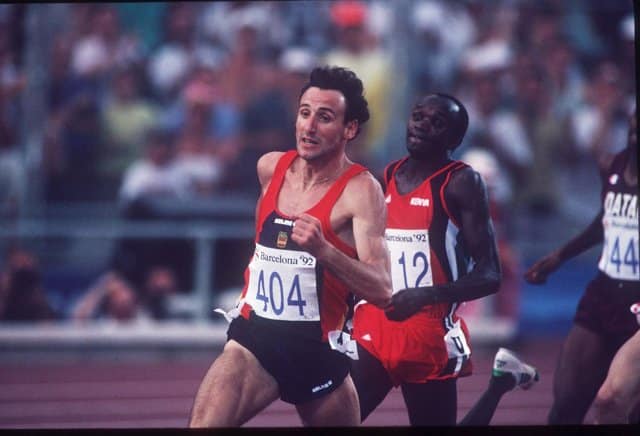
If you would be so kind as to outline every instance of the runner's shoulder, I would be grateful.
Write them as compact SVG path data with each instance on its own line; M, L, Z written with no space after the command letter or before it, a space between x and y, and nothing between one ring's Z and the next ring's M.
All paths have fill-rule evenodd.
M374 206L375 209L385 207L382 188L379 182L370 171L366 170L356 175L350 179L345 188L343 195L346 201L355 205L367 205Z
M274 152L269 152L263 155L258 159L257 166L257 172L260 183L264 187L271 179L275 170L277 163L284 153L285 152L273 151Z

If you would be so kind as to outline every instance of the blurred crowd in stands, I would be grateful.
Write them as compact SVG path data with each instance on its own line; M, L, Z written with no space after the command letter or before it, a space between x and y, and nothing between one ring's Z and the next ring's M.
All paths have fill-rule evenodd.
M312 67L323 63L351 67L363 79L372 119L348 151L352 159L369 166L378 177L387 162L404 154L404 122L414 97L435 90L454 94L468 107L471 125L456 157L466 159L484 175L494 204L494 218L508 240L509 211L548 217L575 203L580 215L580 193L597 185L596 161L626 146L626 121L636 97L633 5L631 0L420 0L399 2L363 1L85 3L0 5L0 220L19 217L29 179L35 170L42 181L41 201L47 204L112 202L126 209L141 198L208 199L221 195L257 198L255 163L264 151L293 149L298 93ZM162 298L177 288L175 272L151 263L140 277L126 279L110 270L96 281L80 304L64 316L131 318L139 304L150 317L163 318ZM30 41L26 24L37 8L58 21L57 29L44 47L45 125L25 126L23 121L29 87L25 60ZM23 275L25 262L36 269L36 256L14 249L0 256L3 272L0 297L0 320L18 316L12 309L11 289L32 286L33 317L49 318L56 315L40 303L38 274ZM38 157L25 153L26 131L42 127L42 141Z

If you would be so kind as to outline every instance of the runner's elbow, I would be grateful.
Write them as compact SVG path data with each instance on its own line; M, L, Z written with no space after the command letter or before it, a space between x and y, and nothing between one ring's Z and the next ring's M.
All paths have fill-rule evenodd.
M481 273L481 286L485 295L489 295L497 293L499 291L502 284L502 273L500 267L498 267L489 269L488 267L484 272Z

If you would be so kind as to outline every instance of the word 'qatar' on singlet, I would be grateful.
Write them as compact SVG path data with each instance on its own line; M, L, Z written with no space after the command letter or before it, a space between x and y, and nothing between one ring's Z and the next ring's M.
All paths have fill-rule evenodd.
M248 319L251 309L257 316L278 322L290 322L298 328L304 329L309 326L320 325L322 340L326 342L328 331L343 328L352 298L352 292L328 270L319 263L314 256L305 251L291 239L294 218L281 213L277 207L277 201L287 170L298 155L296 151L289 151L282 156L276 165L270 185L259 204L256 225L255 252L245 272L245 284L240 298L244 303L239 314ZM331 227L330 216L333 207L351 178L367 169L354 163L328 190L319 202L305 212L321 220L323 237L351 258L356 258L356 250L337 236Z
M598 266L601 271L612 279L634 281L640 281L640 268L638 200L638 185L628 185L624 178L624 172L628 157L628 150L624 150L615 157L609 171L605 176L601 197L604 211L602 222L604 234L604 243Z

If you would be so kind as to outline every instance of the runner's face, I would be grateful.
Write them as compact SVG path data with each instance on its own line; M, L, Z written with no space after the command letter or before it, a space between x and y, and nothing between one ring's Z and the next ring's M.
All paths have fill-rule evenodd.
M298 153L304 160L313 160L344 150L345 143L355 137L357 122L353 121L348 123L344 121L346 106L346 101L342 93L336 90L326 90L311 86L301 97L296 122L296 140Z
M418 102L413 108L408 121L406 133L406 139L407 149L410 155L415 158L420 160L444 153L450 147L450 131L451 125L450 110L448 102L436 97L427 97Z

